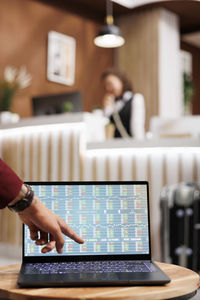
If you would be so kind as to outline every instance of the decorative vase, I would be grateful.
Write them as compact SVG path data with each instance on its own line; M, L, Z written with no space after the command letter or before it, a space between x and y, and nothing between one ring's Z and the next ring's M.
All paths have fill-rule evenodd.
M3 111L1 112L0 113L0 124L5 124L14 123L18 122L20 118L18 114L7 111Z

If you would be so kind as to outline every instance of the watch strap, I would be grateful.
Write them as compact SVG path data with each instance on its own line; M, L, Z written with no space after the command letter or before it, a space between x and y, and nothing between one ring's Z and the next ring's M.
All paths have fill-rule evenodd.
M18 201L14 204L12 205L8 205L8 207L11 211L16 212L20 212L24 210L30 206L33 200L34 194L34 193L30 186L26 184L24 185L27 187L27 191L24 197Z

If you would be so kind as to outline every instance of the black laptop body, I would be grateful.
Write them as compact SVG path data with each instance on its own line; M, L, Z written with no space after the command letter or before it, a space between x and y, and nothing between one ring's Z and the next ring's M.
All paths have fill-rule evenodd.
M73 241L69 238L65 236L65 244L63 254L58 254L54 249L49 253L41 254L41 246L36 246L34 242L30 238L29 231L27 225L23 226L23 260L18 279L19 286L24 287L81 286L160 285L170 282L170 278L152 261L151 256L149 200L149 191L148 182L144 181L93 182L27 182L33 189L35 193L45 205L63 218L74 231L75 231L84 239L85 243L80 245Z

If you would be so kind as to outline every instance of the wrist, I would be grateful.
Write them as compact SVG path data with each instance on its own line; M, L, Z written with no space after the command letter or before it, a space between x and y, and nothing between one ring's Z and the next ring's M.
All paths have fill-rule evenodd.
M14 199L9 203L9 207L11 205L13 205L23 198L24 198L28 190L26 185L24 184L22 184L19 194L17 195L15 199Z
M16 212L20 212L24 210L30 206L32 202L34 197L34 193L30 186L25 184L23 184L19 193L15 199L9 203L8 208L12 211Z
M22 211L18 212L19 217L20 216L24 216L22 215L29 213L30 211L33 216L37 211L38 209L38 203L40 200L34 195L33 199L30 205Z

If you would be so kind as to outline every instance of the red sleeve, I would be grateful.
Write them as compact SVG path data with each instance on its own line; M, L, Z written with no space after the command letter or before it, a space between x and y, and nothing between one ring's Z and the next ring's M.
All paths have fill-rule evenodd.
M16 197L20 191L21 187L23 183L19 177L10 169L2 159L0 159L0 209L5 208L12 200L16 198Z

